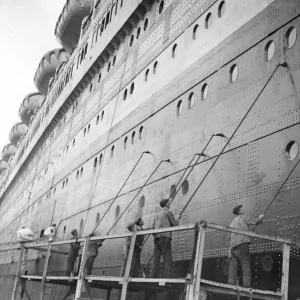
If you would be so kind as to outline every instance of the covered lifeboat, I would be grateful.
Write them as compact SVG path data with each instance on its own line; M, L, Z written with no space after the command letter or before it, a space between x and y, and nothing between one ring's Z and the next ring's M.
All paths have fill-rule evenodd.
M7 164L4 160L0 160L0 176L7 168Z
M16 151L16 150L15 146L11 144L7 144L3 149L1 154L2 158L5 162L8 162L10 158L11 157L15 155Z
M25 136L28 130L28 127L23 123L16 123L12 128L9 135L9 138L11 142L14 146L17 146L18 143L23 136Z
M61 65L61 63L68 61L68 60L70 56L68 52L64 49L60 48L62 49L55 49L46 53L42 58L36 71L34 78L34 82L37 88L42 94L46 96L48 91L49 82L51 78L55 76L56 70L57 67Z
M45 96L38 92L34 93L32 93L27 95L22 102L21 106L19 110L19 116L21 120L25 125L29 126L30 120L31 118L42 105L45 99Z
M56 24L55 30L55 34L58 40L63 47L70 53L72 53L78 43L80 36L82 22L84 18L90 14L91 9L93 1L89 1L87 0L83 1L73 0L68 0L65 5L59 18Z

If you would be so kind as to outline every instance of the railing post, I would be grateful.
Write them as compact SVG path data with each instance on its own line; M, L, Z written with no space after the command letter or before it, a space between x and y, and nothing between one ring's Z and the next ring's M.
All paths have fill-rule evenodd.
M13 290L11 300L15 300L16 295L17 293L18 281L21 274L22 261L24 252L24 244L21 244L20 250L20 254L18 263L17 267L16 276L15 278Z
M286 244L283 244L283 252L282 271L282 279L281 286L282 300L288 300L288 291L289 277L289 273L290 255L290 245Z
M40 300L43 300L44 287L45 285L47 273L49 260L50 259L52 243L50 242L48 242L48 246L46 254L45 262L43 271L41 284L40 291Z
M136 235L136 231L134 231L131 238L131 242L128 256L126 264L125 274L124 274L122 286L121 296L120 300L125 300L126 298L127 289L128 285L128 280L130 273L131 266L133 254L134 249L135 245Z
M85 238L85 240L82 255L78 277L77 283L76 287L75 300L79 300L81 296L82 287L84 279L84 272L86 261L87 251L90 238L89 236Z

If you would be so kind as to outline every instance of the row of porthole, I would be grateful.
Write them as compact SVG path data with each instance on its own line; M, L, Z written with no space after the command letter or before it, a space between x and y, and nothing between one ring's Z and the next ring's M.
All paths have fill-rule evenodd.
M141 32L141 27L138 27L136 35L136 40L138 40L140 36ZM143 30L144 28L144 32L147 30L148 26L148 18L144 21ZM135 36L133 35L131 35L129 46L130 44L130 48L133 44Z
M136 135L135 131L133 131L131 137L131 144L135 144L134 143L136 139ZM128 144L128 138L127 135L124 139L123 145L124 149L126 149ZM144 129L142 125L139 130L139 139L142 139L143 135L143 131Z

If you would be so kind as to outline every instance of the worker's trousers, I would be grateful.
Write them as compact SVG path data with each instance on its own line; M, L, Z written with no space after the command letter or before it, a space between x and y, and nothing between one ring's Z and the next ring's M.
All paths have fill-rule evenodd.
M159 238L155 238L154 243L154 247L153 262L150 275L151 278L157 278L159 273L160 258L163 257L163 274L162 278L171 278L172 276L172 264L171 243L171 238L167 237L161 237Z
M231 254L229 270L228 279L228 283L231 284L236 285L237 283L238 278L237 276L239 264L241 266L243 281L243 286L246 287L250 287L251 283L251 261L249 249L249 243L243 243L231 249Z
M94 261L96 257L97 256L88 256L86 261L85 270L85 275L91 275L92 273Z
M71 274L74 270L74 266L76 261L77 255L78 254L72 251L71 250L68 254L67 259L67 267L65 272L65 276L70 276Z
M130 271L130 277L139 277L140 265L140 263L141 251L139 247L135 247L133 253L131 266ZM125 273L127 261L128 258L126 257L122 257L122 264L121 269L120 276L123 277Z

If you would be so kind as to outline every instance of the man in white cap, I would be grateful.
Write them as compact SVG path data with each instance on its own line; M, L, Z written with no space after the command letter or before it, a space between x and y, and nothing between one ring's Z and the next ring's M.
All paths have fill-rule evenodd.
M161 255L163 257L164 271L165 278L170 278L172 275L172 259L171 248L172 232L164 232L162 233L158 233L154 234L154 245L153 262L150 275L151 278L157 278L159 269L160 259ZM177 226L179 222L181 216L179 215L177 221L173 214L170 210L170 204L169 199L162 199L160 202L161 209L162 208L156 216L154 220L152 228L154 229L171 227L173 226Z
M244 287L251 287L251 260L250 256L249 247L251 241L249 236L233 233L229 234L230 246L230 254L229 252L230 261L228 279L228 283L231 284L236 285L238 280L237 274L239 265L240 265L242 270L243 284ZM234 207L233 212L236 216L230 225L230 227L238 229L245 231L250 231L249 225L258 225L262 223L264 218L264 213L257 218L251 217L245 215L241 204Z

